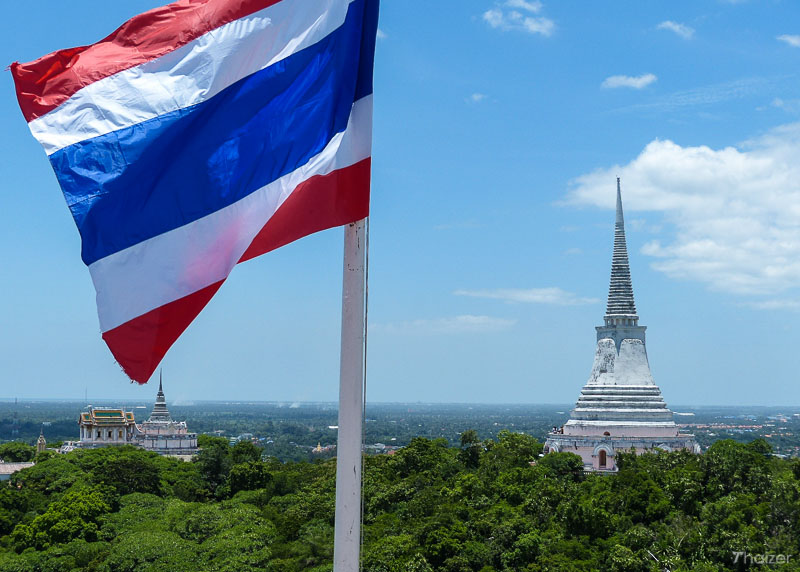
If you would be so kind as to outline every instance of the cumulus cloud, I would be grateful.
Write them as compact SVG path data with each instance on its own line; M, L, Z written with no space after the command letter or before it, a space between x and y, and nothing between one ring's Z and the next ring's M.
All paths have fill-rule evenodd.
M646 243L641 251L654 259L652 266L672 278L699 281L713 290L737 294L770 296L800 287L800 164L796 159L800 152L800 122L782 126L737 146L715 149L705 146L683 146L668 140L655 140L648 144L635 159L624 165L617 165L581 176L571 182L568 202L578 205L593 205L614 209L616 176L622 176L623 198L627 212L650 211L660 214L665 225L659 239Z
M556 287L547 287L545 288L519 289L464 290L458 290L454 292L455 295L481 298L496 299L508 302L523 303L533 303L566 306L593 304L601 301L595 298L584 298Z
M648 73L638 76L615 75L607 78L602 82L602 87L607 88L617 88L624 87L636 89L641 89L657 81L657 76L651 73Z
M777 40L784 42L793 47L800 47L800 35L787 35L785 34L777 36Z
M453 334L476 333L490 333L508 330L516 324L516 320L500 318L482 315L458 315L460 316L431 319L424 319L402 322L382 324L371 324L369 329L373 332L399 334L410 334L414 335L427 334Z
M555 29L555 23L549 18L539 15L543 7L542 2L529 0L506 0L493 8L483 13L482 18L490 27L505 31L513 30L546 36L551 36Z
M690 27L683 24L668 20L660 23L657 27L657 29L670 31L686 39L690 39L693 35L695 31L694 29Z

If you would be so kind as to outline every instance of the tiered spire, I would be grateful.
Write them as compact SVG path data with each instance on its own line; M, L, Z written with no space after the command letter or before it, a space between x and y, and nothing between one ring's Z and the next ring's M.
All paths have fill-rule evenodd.
M626 320L625 324L636 325L637 318L635 305L626 243L622 202L621 196L620 179L617 177L617 192L616 217L611 275L606 315L606 325L614 325L620 323L620 318Z
M152 421L171 421L171 417L167 408L162 383L162 372L159 373L159 387L155 404L149 420Z

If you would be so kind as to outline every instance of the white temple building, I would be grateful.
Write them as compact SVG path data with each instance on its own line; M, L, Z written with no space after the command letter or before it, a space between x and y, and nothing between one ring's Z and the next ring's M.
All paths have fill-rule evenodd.
M82 412L79 417L80 439L79 443L69 442L60 451L67 452L75 447L84 448L92 448L115 445L134 445L164 455L187 458L197 453L197 433L189 433L186 421L174 421L167 408L161 377L155 404L149 418L140 424L135 423L134 413L120 408L106 408L89 406L88 411Z
M89 407L88 411L82 412L79 417L80 439L76 446L83 448L93 448L103 446L133 444L136 432L136 426L133 412L127 412L120 408Z
M639 453L656 449L667 451L685 449L695 452L700 451L693 435L681 434L651 374L645 344L645 326L640 326L634 300L626 243L620 183L617 178L617 195L616 218L610 286L604 325L597 327L597 346L591 374L566 424L550 433L545 443L544 452L573 452L582 458L585 470L614 472L618 469L615 460L617 452L634 449Z
M162 454L173 456L190 456L197 453L197 434L188 432L186 421L173 421L167 408L160 375L158 392L153 410L149 418L137 427L137 440L140 447Z

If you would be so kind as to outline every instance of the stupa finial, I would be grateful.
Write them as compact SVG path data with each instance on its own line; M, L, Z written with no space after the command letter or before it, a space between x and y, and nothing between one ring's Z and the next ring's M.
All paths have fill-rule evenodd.
M159 386L154 407L150 416L149 421L172 421L166 405L165 396L163 390L163 368L159 373Z
M626 325L633 325L638 319L634 300L625 235L620 179L618 176L617 185L616 220L614 236L614 244L609 292L606 315L606 325L613 325L621 317Z

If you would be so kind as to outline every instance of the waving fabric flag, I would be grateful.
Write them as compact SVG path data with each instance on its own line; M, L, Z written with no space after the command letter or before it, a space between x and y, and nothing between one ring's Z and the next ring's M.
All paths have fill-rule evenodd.
M144 384L173 343L214 295L235 265L317 231L363 219L369 210L372 103L372 76L379 0L183 0L134 17L105 39L93 45L58 51L26 64L11 64L19 103L31 130L47 152L82 238L82 257L94 281L102 336L129 378Z

